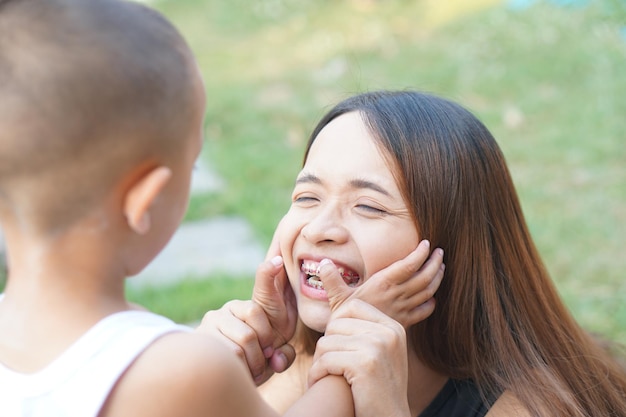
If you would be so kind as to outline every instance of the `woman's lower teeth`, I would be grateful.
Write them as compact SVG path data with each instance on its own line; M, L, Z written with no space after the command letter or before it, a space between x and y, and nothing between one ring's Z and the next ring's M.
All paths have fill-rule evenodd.
M307 280L307 284L312 287L318 289L324 289L323 283L315 277L309 277Z
M323 285L322 281L320 281L318 277L313 276L308 278L307 279L307 285L320 290L324 289L324 285ZM358 279L356 280L350 280L350 282L346 282L346 284L350 287L355 287L358 283Z

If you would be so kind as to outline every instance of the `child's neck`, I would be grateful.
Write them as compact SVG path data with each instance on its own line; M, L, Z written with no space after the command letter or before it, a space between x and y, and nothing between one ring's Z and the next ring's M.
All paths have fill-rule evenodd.
M36 238L23 233L14 233L9 227L5 232L8 256L9 277L0 306L0 361L15 369L27 372L36 371L48 364L98 321L115 312L130 309L124 298L124 274L114 262L114 251L107 250L108 244L104 243L102 237L73 231L51 239Z

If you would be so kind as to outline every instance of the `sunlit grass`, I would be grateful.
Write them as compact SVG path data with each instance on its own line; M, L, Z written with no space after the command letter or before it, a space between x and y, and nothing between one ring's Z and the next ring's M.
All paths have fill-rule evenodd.
M626 287L624 283L626 232L626 42L621 31L626 24L626 10L619 1L588 1L586 6L560 7L539 2L528 8L515 9L488 1L477 2L468 9L436 9L456 2L419 1L321 1L275 0L266 2L169 0L155 3L182 28L196 54L205 77L208 99L206 124L207 148L211 163L228 184L223 193L194 197L188 218L201 218L218 214L239 214L250 220L262 241L268 243L276 223L288 207L291 188L300 165L304 142L314 123L329 106L349 94L379 88L415 88L434 92L460 101L476 113L494 133L508 159L531 231L566 302L584 326L626 343ZM183 311L188 303L177 303Z
M250 277L236 277L216 276L206 280L186 279L174 284L165 286L141 288L127 288L127 297L131 301L148 308L152 311L170 318L179 323L193 323L201 319L206 311L219 308L228 301L234 299L250 299L254 280Z

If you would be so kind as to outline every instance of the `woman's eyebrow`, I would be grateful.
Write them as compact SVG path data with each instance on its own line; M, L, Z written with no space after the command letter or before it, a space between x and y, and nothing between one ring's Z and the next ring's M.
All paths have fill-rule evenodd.
M377 184L367 180L361 179L355 179L350 181L351 187L356 188L363 188L370 189L374 191L378 192L386 196L391 197L391 194L386 190Z
M349 183L352 188L359 189L369 189L377 192L389 197L391 197L390 193L382 187L375 183L371 181L363 179L353 179ZM323 184L322 180L318 177L312 174L307 174L302 175L296 179L296 184L310 183L319 184Z
M310 183L321 184L322 182L320 178L312 174L305 174L301 176L299 176L296 180L296 184L306 183Z

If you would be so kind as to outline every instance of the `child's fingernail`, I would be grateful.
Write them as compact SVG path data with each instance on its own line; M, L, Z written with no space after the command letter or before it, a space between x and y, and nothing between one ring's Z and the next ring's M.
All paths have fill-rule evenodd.
M443 249L439 248L437 248L437 251L439 255L443 257L444 255L444 253Z
M334 265L334 264L330 259L324 258L319 264L316 272L317 272L318 275L320 271L323 266L328 265Z
M277 256L276 256L271 259L271 263L276 267L284 265L283 264L283 260L281 256L279 255Z
M423 240L423 244L427 247L425 248L429 248L430 247L430 243L429 240Z
M287 369L288 363L288 361L286 355L282 352L278 351L275 356L275 365L278 369L283 370Z
M263 350L264 356L267 360L269 358L273 355L274 351L274 348L271 346L269 346Z

